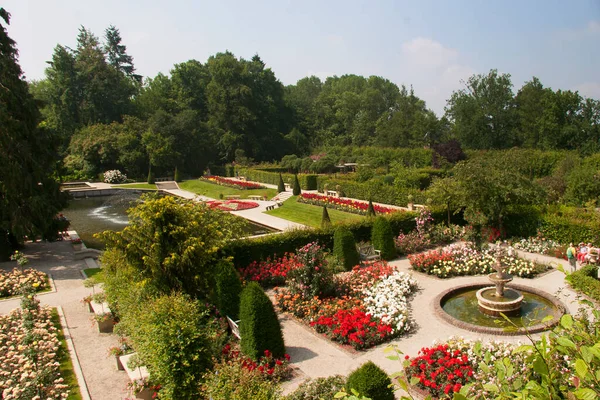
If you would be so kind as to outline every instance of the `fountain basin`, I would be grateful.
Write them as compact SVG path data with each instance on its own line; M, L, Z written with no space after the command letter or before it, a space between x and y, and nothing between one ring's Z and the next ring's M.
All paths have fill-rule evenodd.
M521 305L524 297L520 292L510 288L505 288L502 298L497 296L497 289L494 287L487 287L478 290L476 293L476 297L478 301L480 311L488 315L498 317L501 313L512 316L520 314Z
M484 300L491 295L484 289L489 289L492 295L495 291L495 287L490 287L488 283L462 285L449 289L441 293L434 299L433 306L436 316L453 325L469 331L497 335L523 335L526 330L533 333L549 330L559 322L561 316L565 313L566 307L551 295L541 290L521 285L512 285L507 291L511 289L524 296L521 303L521 311L515 315L501 311L514 323L520 327L515 330L506 330L511 325L499 315L490 315L481 311L476 293L483 289ZM548 315L552 315L552 320L545 323L540 322ZM509 297L505 303L511 303L510 297L516 297L514 293L507 293Z

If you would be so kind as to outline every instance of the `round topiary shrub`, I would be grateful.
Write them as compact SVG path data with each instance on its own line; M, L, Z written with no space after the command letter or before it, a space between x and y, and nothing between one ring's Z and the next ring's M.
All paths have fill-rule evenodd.
M337 393L341 391L345 386L346 379L340 375L330 376L332 377L323 378L309 379L301 384L295 391L284 397L284 400L310 400L333 399Z
M269 350L275 358L281 358L285 356L285 349L283 337L279 321L272 304L270 300L258 283L254 282L250 282L243 290L240 297L240 322L239 327L241 339L240 345L243 353L255 360L259 359L263 355L265 350Z
M346 226L340 226L336 228L334 235L334 243L333 252L336 257L342 264L345 270L351 270L356 265L360 264L360 257L356 247L355 239L351 231Z
M217 270L215 282L216 298L216 304L222 315L228 316L234 320L238 320L240 301L240 296L242 289L241 281L239 276L232 263L223 259L217 266Z
M393 400L395 399L393 388L389 386L392 384L391 380L387 374L373 362L369 361L351 373L348 377L346 385L346 389L349 393L353 388L361 395L369 398L373 400Z
M396 255L394 236L392 232L391 226L387 218L380 216L375 219L372 229L371 241L374 249L381 250L381 255L384 260L392 260Z

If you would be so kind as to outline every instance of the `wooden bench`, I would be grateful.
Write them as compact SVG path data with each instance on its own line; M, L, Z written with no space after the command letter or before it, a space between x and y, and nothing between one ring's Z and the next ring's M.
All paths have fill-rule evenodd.
M254 200L263 200L265 199L264 196L256 195L252 195L248 196L249 199Z
M375 250L372 245L364 245L360 246L357 246L358 254L359 252L361 262L366 261L377 261L381 260L381 251L379 250Z
M227 195L224 197L228 200L236 199L240 199L241 197L241 195Z
M228 315L227 317L227 321L229 326L231 330L233 335L237 337L238 339L242 339L241 338L239 330L239 320L237 321L233 321Z
M326 194L327 194L327 196L335 197L339 197L337 191L334 191L328 190Z

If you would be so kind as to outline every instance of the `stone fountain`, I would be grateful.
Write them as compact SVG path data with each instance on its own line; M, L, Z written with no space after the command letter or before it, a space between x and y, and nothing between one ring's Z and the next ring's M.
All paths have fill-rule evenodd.
M493 316L499 316L501 312L506 315L512 316L519 315L521 308L521 304L523 301L523 295L518 291L510 288L506 288L505 285L513 280L513 277L505 272L506 267L501 263L502 255L502 251L498 251L494 268L497 272L489 274L489 279L496 286L483 288L477 291L476 295L480 311L485 314Z

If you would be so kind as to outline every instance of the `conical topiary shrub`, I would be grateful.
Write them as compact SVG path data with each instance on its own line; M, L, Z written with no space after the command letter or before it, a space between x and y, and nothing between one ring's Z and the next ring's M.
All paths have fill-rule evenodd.
M370 217L374 217L376 216L376 212L375 211L374 206L371 199L369 199L368 207L367 212L367 216Z
M222 315L227 316L234 320L237 320L239 315L240 299L240 295L242 291L242 287L241 280L236 270L231 262L222 259L217 266L215 282L216 305Z
M334 242L333 253L342 264L346 270L351 270L356 265L360 264L360 257L356 247L355 239L351 231L346 226L340 226L336 228L334 235Z
M373 224L371 236L371 242L374 248L381 251L381 255L384 260L390 260L394 258L396 254L394 239L390 223L387 218L380 216L375 219Z
M285 192L285 186L281 173L279 175L278 189L278 193Z
M328 211L326 206L323 206L323 211L322 215L321 228L326 228L331 226L331 220L329 216Z
M180 171L179 173L178 167L176 167L174 173L174 180L177 182L181 182Z
M371 361L368 361L356 370L351 373L348 377L346 385L346 389L349 393L353 388L362 396L375 400L393 400L395 399L393 388L389 387L392 383L390 378L384 371Z
M293 195L296 196L300 195L301 193L301 189L297 174L294 175L293 191Z
M153 172L150 167L147 179L147 183L150 184L154 184L155 182L155 177Z
M257 360L264 355L265 350L269 350L275 358L280 358L285 356L285 349L283 337L280 325L272 304L270 300L258 283L254 282L250 282L242 291L240 299L240 322L239 327L241 339L240 345L243 353L255 360Z

